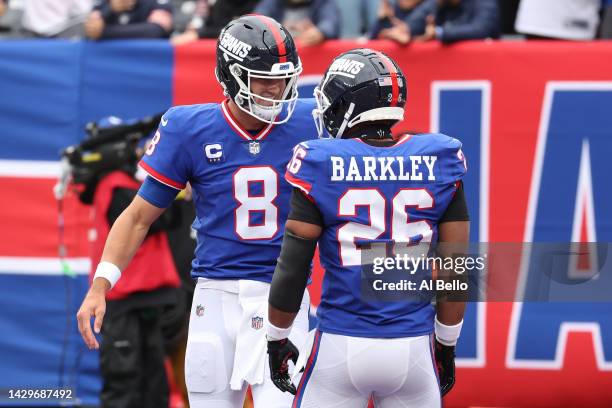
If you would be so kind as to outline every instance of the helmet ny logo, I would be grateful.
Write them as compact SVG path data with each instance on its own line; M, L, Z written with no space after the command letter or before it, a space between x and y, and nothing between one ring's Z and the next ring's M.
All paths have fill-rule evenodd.
M232 57L242 62L252 48L251 46L239 40L226 31L223 35L219 43L219 48Z

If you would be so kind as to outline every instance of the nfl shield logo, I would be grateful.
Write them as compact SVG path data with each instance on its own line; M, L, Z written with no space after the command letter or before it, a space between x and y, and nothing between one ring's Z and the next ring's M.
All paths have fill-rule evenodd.
M263 326L263 318L258 316L252 318L252 322L251 325L253 329L258 330L262 328Z
M253 141L249 143L249 151L251 155L256 155L260 153L260 143L256 141Z
M204 306L200 305L197 305L196 310L196 315L199 317L203 316L204 312Z

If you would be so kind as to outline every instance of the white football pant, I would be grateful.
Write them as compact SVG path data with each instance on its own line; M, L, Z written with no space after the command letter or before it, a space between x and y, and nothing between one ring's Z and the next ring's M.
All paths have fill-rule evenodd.
M238 300L238 294L218 289L204 288L200 279L196 286L191 310L185 366L185 376L191 408L242 408L247 388L246 381L241 390L236 391L229 388L233 369L237 335L243 315L243 310ZM290 408L294 398L290 393L281 391L271 382L268 361L266 354L265 363L264 383L251 386L255 408ZM303 346L308 332L308 314L310 299L306 290L301 308L293 325L290 340L299 348ZM265 323L267 323L267 306L264 316L254 316L253 327L248 329L258 330L261 336L265 336ZM263 325L259 317L264 317ZM309 350L299 350L307 354ZM267 293L264 300L267 305Z
M299 408L366 408L370 397L372 397L376 408L438 408L442 405L437 374L434 364L431 336L410 337L393 339L352 337L321 332L317 331L310 355L292 407Z

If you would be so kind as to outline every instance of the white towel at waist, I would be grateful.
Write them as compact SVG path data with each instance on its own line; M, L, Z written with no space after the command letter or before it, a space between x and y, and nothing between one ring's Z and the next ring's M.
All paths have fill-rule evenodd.
M270 284L256 281L240 280L238 284L238 300L242 310L242 316L236 340L236 347L234 357L234 362L230 384L231 390L241 390L244 381L252 385L263 383L265 366L267 355L267 343L265 337L265 326L267 322L268 296Z

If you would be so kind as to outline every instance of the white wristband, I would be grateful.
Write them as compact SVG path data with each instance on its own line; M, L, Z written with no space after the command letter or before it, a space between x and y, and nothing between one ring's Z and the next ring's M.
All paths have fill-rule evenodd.
M117 266L110 262L104 262L99 263L97 267L94 275L94 279L99 277L104 278L110 282L111 289L113 288L121 276L121 271Z
M292 328L292 325L287 328L281 328L277 327L270 322L268 322L266 328L266 338L271 341L276 341L288 338Z
M449 325L445 325L439 322L436 315L434 323L436 339L440 343L447 346L455 346L460 335L461 330L463 322L462 319L458 324L450 326Z

